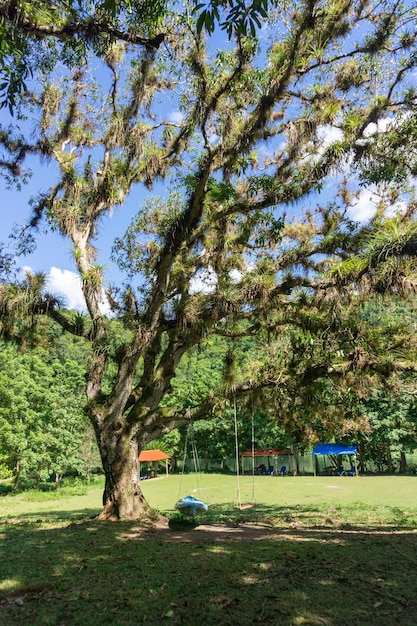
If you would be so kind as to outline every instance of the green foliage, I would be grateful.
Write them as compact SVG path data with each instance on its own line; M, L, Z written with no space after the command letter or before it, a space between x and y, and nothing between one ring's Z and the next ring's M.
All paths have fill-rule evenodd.
M253 0L249 3L244 0L234 0L232 3L225 0L213 0L208 3L199 3L193 8L193 13L198 15L196 27L199 34L203 29L209 34L213 34L218 23L221 29L226 31L230 39L234 33L239 36L249 36L256 37L258 29L260 29L262 24L262 18L266 18L268 14L269 5L273 6L276 2L272 0Z
M166 0L156 0L152 2L145 0L105 0L82 5L76 0L58 1L52 4L46 0L18 0L14 2L4 2L0 14L0 108L7 107L14 113L19 96L26 90L26 83L36 70L51 72L59 61L63 62L69 69L84 64L91 51L103 58L117 38L133 41L143 45L151 39L167 10Z
M410 105L407 112L399 114L388 119L385 125L380 128L376 128L375 132L368 137L357 162L357 168L362 184L366 185L384 182L399 184L406 183L409 176L414 176L417 171L417 118L415 110L415 92L408 94Z
M413 214L414 208L412 204L412 214L404 219L404 215L398 214L393 217L375 218L373 224L367 227L359 238L360 248L356 257L337 262L332 265L330 272L342 285L353 281L362 289L379 293L395 294L407 297L414 292L417 278L415 263L417 255L417 227Z
M86 424L82 418L84 399L84 371L81 366L68 359L63 363L52 359L44 349L39 348L28 354L20 354L15 347L2 344L0 352L1 369L0 430L0 450L5 463L13 474L16 489L21 478L33 474L38 484L54 473L59 477L70 468L76 469L79 463L77 458L81 439Z
M224 359L230 351L228 341L213 337L185 356L178 369L173 385L173 390L166 400L168 406L185 408L195 406L202 402L212 389L221 385L224 380ZM210 463L227 470L226 460L235 457L235 430L233 401L219 401L215 417L206 416L206 419L195 423L190 431L188 427L181 428L177 433L175 445L172 445L171 435L164 437L162 441L166 443L171 454L175 454L178 458L182 458L187 439L193 441L200 457L203 468L207 468ZM280 411L272 409L268 412L257 409L254 405L253 396L243 400L237 400L237 415L238 437L240 451L252 449L252 436L255 435L255 447L260 449L289 446L290 440L280 423ZM254 338L246 337L237 342L233 342L235 351L229 384L233 385L233 380L249 373L254 366L255 359L261 357L260 348Z
M210 390L221 384L224 352L228 349L223 340L213 337L208 340L199 348L194 349L184 356L178 370L177 376L173 382L173 393L168 396L167 400L170 406L193 406L197 405L206 397Z
M413 451L416 447L417 439L417 415L415 403L412 397L403 395L397 396L389 396L387 392L381 392L374 397L362 402L360 407L369 423L367 432L359 435L358 440L362 443L363 449L362 460L365 469L370 462L380 472L396 472L401 471L400 464L400 453Z
M166 10L167 6L166 0L156 0L152 2L145 0L103 0L103 2L99 2L97 8L97 13L102 13L107 17L115 18L118 16L146 24L156 24Z

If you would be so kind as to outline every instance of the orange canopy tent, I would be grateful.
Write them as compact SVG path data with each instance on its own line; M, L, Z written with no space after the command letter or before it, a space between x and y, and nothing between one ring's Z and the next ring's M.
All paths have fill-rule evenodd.
M142 450L139 455L138 462L152 462L161 460L165 460L171 458L166 453L158 449L151 450Z
M168 465L167 461L171 457L164 452L158 449L153 449L151 450L142 450L139 454L138 460L139 462L139 476L141 476L140 463L154 463L158 461L165 460L166 469L166 473L168 476Z

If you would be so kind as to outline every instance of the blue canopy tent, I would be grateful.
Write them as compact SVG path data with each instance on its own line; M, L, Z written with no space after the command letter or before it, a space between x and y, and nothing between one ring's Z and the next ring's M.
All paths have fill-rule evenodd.
M335 475L354 475L358 476L356 459L357 445L345 445L334 443L328 443L324 444L317 444L312 451L313 457L314 474L316 475L316 463L314 457L318 455L333 457L347 455L352 457L351 464L351 468L348 470L344 470L342 465L341 468L335 467Z

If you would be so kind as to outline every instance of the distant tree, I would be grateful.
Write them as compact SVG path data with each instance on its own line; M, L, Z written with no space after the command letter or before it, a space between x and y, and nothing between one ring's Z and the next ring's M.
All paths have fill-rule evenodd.
M88 483L90 482L93 472L101 469L101 460L93 428L90 422L86 422L85 427L77 454L77 461L74 465L75 468L80 475L85 478Z
M416 393L415 376L415 361L417 338L415 330L415 316L417 281L417 225L412 211L405 210L392 217L377 214L373 222L362 235L360 250L355 258L336 263L331 270L340 290L354 291L356 299L362 302L361 314L370 326L370 331L375 335L391 334L393 340L390 350L385 350L385 362L388 370L396 372L396 376L385 381L387 384L383 390L372 387L359 403L355 400L353 404L358 415L362 412L365 421L363 431L359 435L362 468L370 461L381 471L394 469L392 454L399 455L399 470L404 473L407 467L405 453L415 449L417 444L415 403L413 399ZM382 174L391 186L391 171ZM412 197L409 208L415 204ZM395 189L398 181L394 181Z
M396 396L389 396L387 392L381 392L363 402L362 407L363 412L370 425L366 432L359 434L358 441L362 445L364 466L374 467L380 472L390 472L399 471L403 473L407 471L407 466L404 454L415 451L417 444L417 414L413 397L404 395Z
M21 477L30 474L36 477L37 484L54 474L58 487L65 470L77 468L77 457L85 425L83 420L84 390L83 370L75 363L68 360L62 365L58 363L44 364L48 354L42 349L32 350L26 354L19 352L15 346L7 346L3 342L0 346L0 449L2 459L14 477L14 487L18 488Z
M365 3L353 0L302 1L298 3L276 2L277 11L262 18L267 42L251 29L231 31L228 45L216 51L213 38L206 43L203 26L211 28L205 19L196 23L180 14L167 17L159 32L166 32L167 51L148 45L134 51L117 41L108 49L104 58L106 73L97 80L87 64L61 79L45 80L39 93L28 93L20 104L30 106L40 121L32 137L18 137L12 128L2 128L3 164L11 171L30 153L55 162L60 173L53 186L34 200L31 227L47 224L72 242L90 321L86 326L59 311L58 303L29 300L34 318L46 313L67 331L84 336L92 346L87 370L86 411L94 427L106 478L103 517L117 519L146 515L148 508L136 480L138 452L149 442L176 427L220 413L233 397L270 391L269 399L308 397L322 383L343 372L368 371L379 364L372 351L380 338L361 333L360 324L345 328L340 296L348 292L336 273L325 275L330 266L358 255L364 231L345 217L351 202L349 186L341 179L337 197L323 207L316 198L331 177L371 150L367 137L369 124L408 108L416 95L402 93L415 68L416 8L390 1ZM105 285L104 268L97 260L97 241L103 219L140 186L149 189L165 180L164 192L145 201L124 237L117 240L113 258L126 273L126 283L107 290L113 311L127 333L116 351L109 350L110 321L99 310ZM180 362L190 350L216 334L227 339L230 345L223 356L224 383L212 379L210 390L187 407L168 403ZM236 368L236 346L250 336L258 336L259 360L251 366ZM4 284L1 311L9 336L13 330L13 294L31 294L31 284L22 289ZM178 110L174 121L160 103L170 100ZM296 329L290 341L273 342L290 328ZM274 360L269 344L281 350ZM335 348L341 336L343 348Z
M362 309L362 314L378 332L383 326L403 339L394 344L390 355L395 358L398 372L396 376L390 377L385 388L370 393L358 402L357 410L367 422L367 426L358 436L357 440L361 445L361 457L364 468L368 462L379 471L399 471L404 474L407 470L406 454L417 449L417 414L415 402L415 363L409 358L415 350L415 296L412 292L407 294L407 298L399 298L397 294L393 295L388 292L381 294L370 301L366 301Z

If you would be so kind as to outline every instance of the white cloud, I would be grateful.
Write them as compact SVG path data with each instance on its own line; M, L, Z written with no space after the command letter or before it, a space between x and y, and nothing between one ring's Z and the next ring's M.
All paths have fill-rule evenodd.
M78 274L69 270L62 270L52 265L46 277L46 289L53 294L64 298L64 306L69 309L73 309L82 312L86 312L86 305L81 286L81 280ZM100 308L103 315L110 315L110 308L104 293ZM33 273L33 270L27 266L23 270Z
M343 132L337 127L330 125L322 125L317 128L315 144L310 144L308 147L309 152L306 151L303 160L306 163L316 163L330 146L343 138Z
M398 214L404 214L406 211L408 207L406 202L402 201L399 201L395 203L395 204L388 208L386 213L388 217L391 217Z
M217 278L216 274L210 266L204 270L199 272L194 276L190 282L189 293L192 294L200 293L207 294L213 293L216 289L217 283Z
M360 222L364 222L368 221L373 218L376 212L377 206L379 199L377 195L369 189L365 189L361 191L361 192L357 201L354 206L353 205L349 211L350 217L354 220Z
M366 128L364 129L363 136L368 138L372 136L378 132L386 132L389 126L393 122L393 118L382 118L376 123L372 122L368 124Z
M184 114L181 112L177 110L170 112L167 117L168 121L169 121L176 124L181 124L184 118Z
M359 222L366 222L372 219L375 215L378 206L381 201L380 195L376 193L376 191L371 188L366 188L361 191L356 203L349 211L349 214L352 219ZM399 201L387 207L384 214L389 217L399 213L404 213L407 208L406 202Z
M233 283L238 284L241 282L245 275L251 272L256 268L255 263L251 262L247 262L249 263L246 263L245 270L243 271L236 269L232 269L229 274L230 277Z
M81 281L79 275L69 270L62 270L56 267L51 267L48 275L47 276L47 289L53 293L65 297L66 308L82 311L86 309L85 302L81 287Z
M317 135L321 142L321 151L343 138L343 134L342 130L334 126L329 125L319 126L317 130Z
M238 284L241 282L244 276L244 273L236 269L232 269L229 274L231 279L233 283Z
M194 276L190 283L189 293L191 294L201 293L207 295L215 292L218 281L216 273L210 265L208 268L200 271ZM237 269L232 269L229 274L231 281L235 284L239 284L242 280L245 274L246 273L252 271L255 267L253 263L248 263L245 273ZM204 254L203 250L202 254Z

